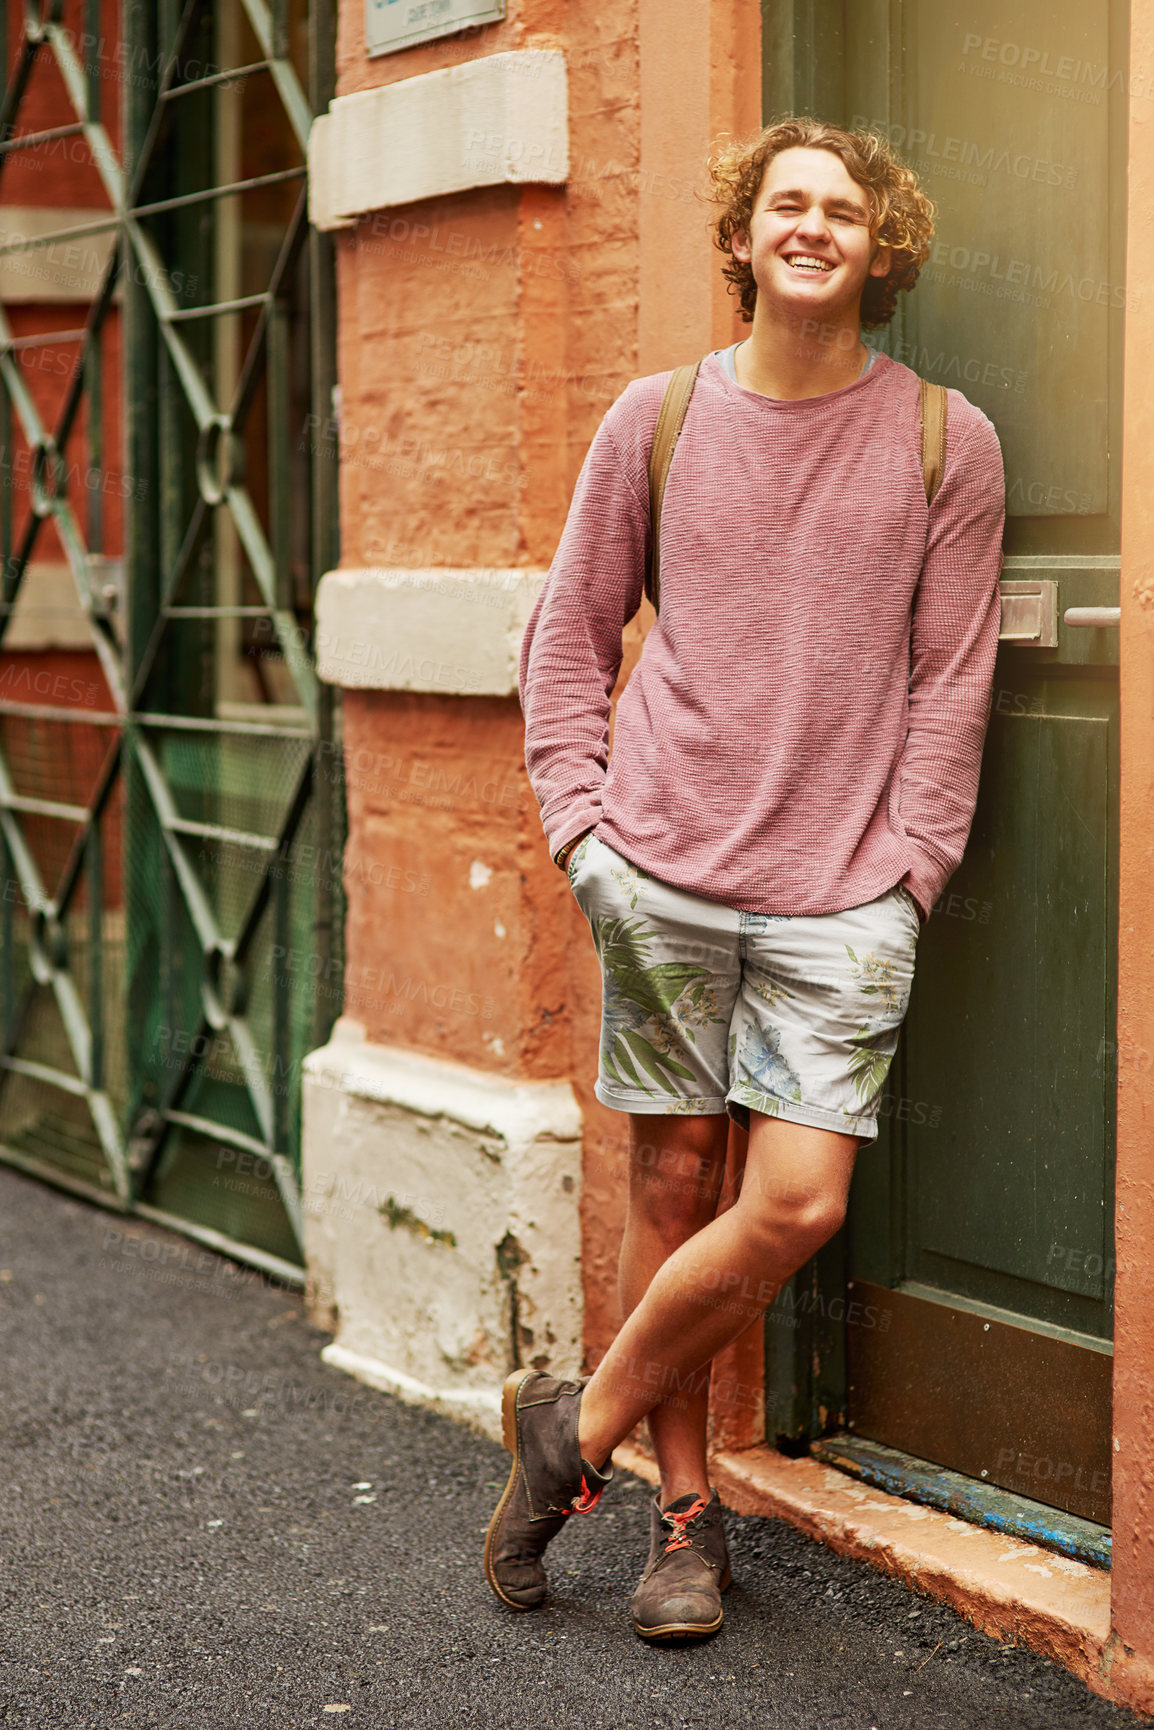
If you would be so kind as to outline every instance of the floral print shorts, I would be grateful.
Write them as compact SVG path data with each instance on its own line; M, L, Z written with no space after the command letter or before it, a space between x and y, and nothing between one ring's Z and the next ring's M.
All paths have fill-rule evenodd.
M873 1141L878 1109L912 985L919 920L913 897L899 885L862 906L820 916L767 915L737 911L653 879L592 834L572 850L567 867L572 891L591 928L603 972L603 1016L596 1097L613 1109L644 1114L728 1114L748 1128L750 1110Z

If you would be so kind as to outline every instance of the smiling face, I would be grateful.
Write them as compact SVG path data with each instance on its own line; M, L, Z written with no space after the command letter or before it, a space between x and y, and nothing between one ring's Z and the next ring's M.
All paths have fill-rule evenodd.
M885 277L892 265L891 248L876 246L871 234L869 195L852 177L839 156L826 149L795 147L780 152L768 164L752 212L749 228L733 235L732 256L751 265L758 292L757 309L763 316L808 317L837 320L856 315L868 276Z

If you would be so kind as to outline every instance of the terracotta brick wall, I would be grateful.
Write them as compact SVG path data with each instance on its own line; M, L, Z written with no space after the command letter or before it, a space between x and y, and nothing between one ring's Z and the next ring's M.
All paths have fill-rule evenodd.
M757 9L735 5L513 5L504 24L372 61L363 56L362 7L345 0L339 40L340 95L514 47L563 47L568 60L571 175L566 187L490 187L367 216L339 239L342 563L353 566L547 567L581 461L605 409L631 378L733 338L734 318L708 241L708 210L696 195L709 135L757 127L760 95ZM349 787L347 1011L365 1022L370 1038L522 1078L571 1078L585 1115L583 1258L588 1358L594 1362L617 1327L616 1263L625 1196L627 1122L592 1098L600 1014L600 980L585 924L546 852L536 804L524 772L522 724L517 700L349 691L344 700ZM697 133L643 143L643 37L658 61L649 77L649 100L669 110L669 90L681 84ZM643 640L638 621L630 628L623 682Z

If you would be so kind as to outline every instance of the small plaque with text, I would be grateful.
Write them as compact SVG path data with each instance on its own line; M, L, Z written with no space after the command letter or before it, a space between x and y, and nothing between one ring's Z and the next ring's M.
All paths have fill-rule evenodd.
M390 53L449 34L502 20L506 14L504 0L495 4L482 0L365 0L367 53L371 57Z

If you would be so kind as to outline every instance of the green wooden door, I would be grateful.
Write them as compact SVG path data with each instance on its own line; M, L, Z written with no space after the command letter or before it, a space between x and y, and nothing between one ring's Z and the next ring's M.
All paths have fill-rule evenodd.
M1118 704L1117 609L1125 136L1128 79L1125 6L1085 8L1070 0L974 0L944 9L933 0L774 9L767 37L767 110L807 107L820 115L884 131L916 170L939 209L933 258L881 346L925 376L958 387L996 423L1008 472L1003 627L978 805L968 853L922 935L910 1014L884 1102L880 1142L859 1155L846 1234L782 1299L796 1322L800 1287L810 1294L804 1370L779 1310L769 1331L771 1432L798 1437L838 1427L1023 1496L1107 1523L1109 1480Z

